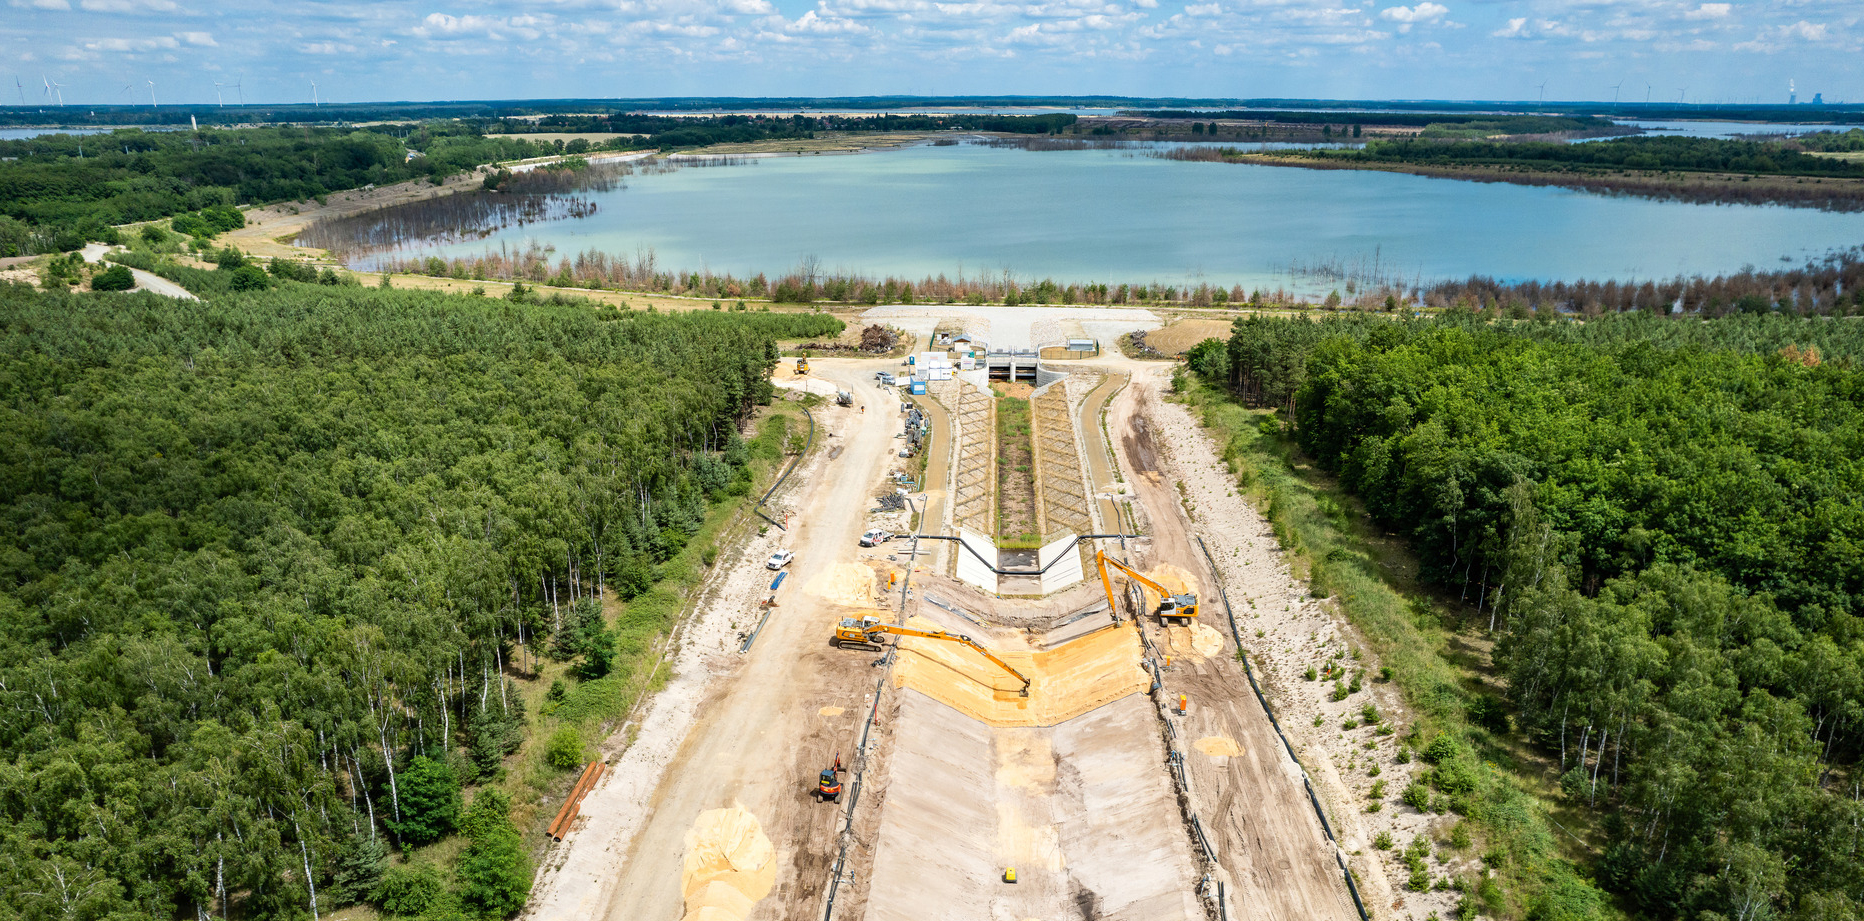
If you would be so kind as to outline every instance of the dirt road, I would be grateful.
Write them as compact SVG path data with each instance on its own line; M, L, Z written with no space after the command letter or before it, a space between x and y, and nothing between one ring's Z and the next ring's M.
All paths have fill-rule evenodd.
M197 296L175 283L147 271L130 268L136 283L132 291L144 291L168 297L187 300L200 300ZM82 256L87 262L102 263L105 254L117 248L102 243L90 243L82 251Z
M1184 627L1161 631L1152 617L1144 620L1161 651L1173 656L1173 667L1162 672L1168 700L1185 693L1191 708L1177 721L1181 736L1196 748L1185 755L1192 778L1192 801L1213 837L1219 863L1229 877L1231 918L1357 920L1330 844L1307 796L1300 769L1281 744L1236 659L1217 590L1197 546L1174 482L1166 474L1168 445L1151 422L1170 366L1136 366L1131 384L1113 401L1108 426L1136 495L1149 520L1149 546L1140 553L1145 566L1168 564L1189 573L1201 603L1198 623L1211 643L1200 650Z
M868 411L827 407L817 410L824 450L799 487L801 499L782 544L796 552L783 600L739 669L713 679L697 707L697 719L656 785L642 793L644 817L630 842L583 825L562 846L589 852L563 861L557 876L579 875L577 879L541 879L528 919L651 921L681 918L686 908L682 883L689 833L702 812L738 806L751 814L775 848L774 888L755 907L750 918L794 918L816 904L833 856L837 809L812 797L816 774L839 753L851 755L851 739L873 687L870 655L834 649L827 643L834 621L855 610L812 596L807 587L851 564L873 492L890 459L900 418L895 402L876 400L872 387L856 387L891 362L819 359L812 362L814 374L860 395Z

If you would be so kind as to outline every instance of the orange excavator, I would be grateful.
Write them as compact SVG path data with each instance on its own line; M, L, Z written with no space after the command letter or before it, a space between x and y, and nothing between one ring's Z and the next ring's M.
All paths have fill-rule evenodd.
M1114 606L1117 612L1117 605L1109 572L1110 567L1158 593L1162 602L1156 612L1161 619L1178 618L1189 622L1197 617L1198 600L1195 594L1189 593L1174 594L1163 586L1119 561L1107 557L1104 550L1096 553L1096 562L1109 604Z
M1028 697L1031 680L1016 669L968 636L941 630L931 631L886 624L874 616L865 616L859 619L843 618L836 628L830 643L839 646L860 646L877 650L883 647L879 637L889 634L955 642L971 648L1023 683L1018 695Z
M842 791L842 785L839 775L845 770L838 753L832 766L821 771L819 780L818 793L820 799L829 802L838 802Z

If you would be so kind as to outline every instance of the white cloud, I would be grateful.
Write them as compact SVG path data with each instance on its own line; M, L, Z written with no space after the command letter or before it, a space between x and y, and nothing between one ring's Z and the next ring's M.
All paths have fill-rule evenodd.
M853 20L832 16L819 16L817 10L810 10L801 17L785 26L786 30L792 33L837 34L866 32L869 28Z
M179 47L179 42L172 36L153 37L132 39L126 38L105 38L83 43L84 49L95 52L116 53L126 53L145 52L164 49L174 49Z
M1491 33L1491 37L1502 38L1518 38L1525 37L1527 33L1526 25L1528 21L1526 17L1510 18L1506 26Z
M210 33L202 31L174 32L175 37L189 45L201 47L219 47Z
M10 5L17 8L47 10L70 10L69 0L11 0Z
M1683 17L1687 20L1714 20L1728 17L1732 9L1732 3L1701 3L1697 9L1686 12Z
M122 13L157 12L173 12L178 8L172 0L81 0L80 6L85 10L95 12Z
M1424 0L1413 7L1396 6L1379 11L1379 19L1406 24L1421 24L1433 22L1442 19L1450 10L1445 6Z

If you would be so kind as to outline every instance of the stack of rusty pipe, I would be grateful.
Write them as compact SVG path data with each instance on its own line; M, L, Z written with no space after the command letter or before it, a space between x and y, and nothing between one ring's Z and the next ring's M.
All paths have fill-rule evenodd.
M560 841L566 836L579 812L580 802L594 786L606 768L604 762L597 760L588 764L567 797L560 811L549 827L548 833L552 838Z

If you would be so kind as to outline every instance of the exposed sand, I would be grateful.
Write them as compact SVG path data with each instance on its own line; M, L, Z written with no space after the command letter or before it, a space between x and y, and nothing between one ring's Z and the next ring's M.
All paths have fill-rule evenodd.
M756 818L739 805L701 812L687 834L682 886L687 921L741 921L749 915L755 903L770 893L776 879L775 850Z
M990 726L1051 726L1146 689L1150 677L1140 664L1142 652L1135 627L1131 623L1110 627L1044 651L991 650L1031 680L1027 698L1019 695L1022 682L966 645L947 641L900 637L900 656L893 670L895 687L913 688ZM914 617L913 624L935 629L933 622Z
M1235 740L1225 736L1212 736L1199 739L1193 745L1200 752L1214 759L1232 757L1242 754L1243 749Z
M861 563L838 563L828 567L808 582L804 591L813 596L837 604L852 607L873 608L875 603L875 572Z

